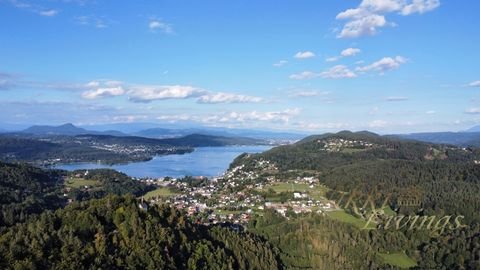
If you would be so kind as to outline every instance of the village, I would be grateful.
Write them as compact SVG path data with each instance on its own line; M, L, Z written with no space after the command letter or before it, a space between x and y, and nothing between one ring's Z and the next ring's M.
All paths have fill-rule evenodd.
M352 150L355 149L363 149L375 147L376 145L372 143L359 140L351 140L340 138L329 138L331 139L323 140L317 140L317 143L324 145L322 150L329 152L339 152L346 149Z
M253 215L263 215L264 210L271 209L285 217L305 213L312 213L323 214L329 211L338 210L335 202L325 199L324 188L315 177L298 177L291 179L280 179L273 175L265 177L264 172L276 171L275 165L265 159L256 162L253 170L246 169L244 165L232 168L219 177L210 178L202 177L192 177L189 182L184 179L167 178L147 178L138 180L148 185L154 185L158 188L142 197L142 200L152 204L159 203L166 203L184 211L198 222L206 225L222 223L227 223L243 225L247 224Z

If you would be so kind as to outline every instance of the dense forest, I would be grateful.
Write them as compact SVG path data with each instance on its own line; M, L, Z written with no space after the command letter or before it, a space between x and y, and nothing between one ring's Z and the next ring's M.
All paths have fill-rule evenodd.
M18 222L22 222L31 216L37 215L47 210L54 210L65 206L69 198L75 201L82 201L94 198L101 198L109 194L123 195L128 194L132 194L138 196L142 195L151 190L152 188L121 173L107 169L90 170L88 175L84 176L84 171L69 172L57 170L45 170L25 164L13 164L0 162L0 228L13 225ZM71 177L80 173L85 179L97 181L98 185L90 189L84 189L72 188L66 197L65 178Z
M140 196L155 188L154 187L145 185L145 184L133 179L125 174L111 169L97 169L93 170L87 170L89 171L81 170L75 171L68 173L69 177L80 175L86 180L92 180L96 182L95 187L84 189L74 188L70 193L70 197L76 201L87 200L95 198L101 198L109 194L121 195L132 194L136 196Z
M73 204L63 209L52 212L46 212L28 222L11 227L0 236L0 268L5 269L173 269L282 269L277 250L257 236L247 233L237 233L221 227L213 227L209 228L191 223L184 215L173 208L162 206L139 207L137 200L132 196L120 197L111 195L102 199Z
M18 222L26 221L27 217L34 214L38 214L46 210L52 210L63 206L66 200L60 196L61 189L63 184L61 174L57 171L47 171L23 164L11 164L0 162L0 229L5 226L10 226Z
M454 217L461 216L464 226L453 229L449 227L443 232L383 229L362 231L354 227L316 216L298 217L292 220L281 220L270 217L257 220L252 226L253 230L263 235L282 250L282 254L287 266L293 269L310 268L320 264L325 269L368 269L383 268L381 254L395 252L405 253L416 260L418 269L480 269L480 263L480 165L476 165L480 157L478 149L462 148L452 146L426 143L381 136L366 132L339 132L341 133L307 137L296 144L278 147L264 153L239 156L230 167L241 165L254 169L257 160L268 160L277 165L279 171L273 174L280 176L307 172L316 175L322 184L329 188L328 197L337 201L345 194L357 194L356 200L366 199L370 195L377 206L387 199L388 205L398 216L411 215L443 217L449 215ZM417 206L402 206L402 200L413 197L419 202ZM351 214L356 215L354 209L344 209ZM300 254L311 254L304 257Z

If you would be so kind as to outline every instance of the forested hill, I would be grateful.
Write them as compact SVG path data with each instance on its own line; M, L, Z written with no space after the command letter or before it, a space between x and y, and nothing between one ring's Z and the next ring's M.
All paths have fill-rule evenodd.
M0 269L7 269L273 269L282 269L277 252L272 246L258 237L248 233L237 233L230 230L218 227L209 228L191 223L183 214L167 206L151 205L148 209L140 208L137 200L130 196L123 197L109 196L103 199L73 204L59 211L43 213L40 217L10 228L0 236Z
M162 141L168 144L182 146L200 147L207 146L218 146L241 145L263 145L267 143L265 140L245 137L235 137L215 136L199 134L192 134L183 137L177 138L162 139Z
M186 136L175 138L159 139L134 136L124 136L124 137L104 135L79 135L74 137L75 139L82 140L87 140L91 142L95 142L112 144L139 145L160 145L180 147L201 147L218 146L241 145L251 145L266 144L264 140L255 139L243 137L230 137L216 136L197 134L192 134Z
M418 269L480 269L480 157L478 149L460 148L452 146L412 141L382 136L367 132L342 132L334 134L328 134L308 137L296 144L277 147L260 154L245 154L237 158L231 166L231 171L239 170L257 176L252 180L244 180L245 185L266 185L269 181L280 182L312 176L326 189L326 197L337 204L344 199L340 209L353 216L339 219L344 223L352 222L352 217L364 220L361 214L344 205L349 196L356 195L353 199L360 208L369 197L378 208L385 201L387 209L393 210L389 214L383 209L385 216L391 215L399 223L416 216L444 218L461 217L463 227L439 233L424 230L416 233L409 229L385 230L380 226L372 233L339 226L329 225L327 221L302 219L296 226L301 233L291 233L294 221L283 221L266 228L262 225L255 230L280 247L286 258L295 257L291 261L297 264L302 253L298 252L303 244L306 249L313 248L318 255L324 249L333 253L325 261L336 258L334 250L341 250L340 254L348 254L348 249L353 245L362 245L361 250L368 253L358 257L356 251L346 259L351 263L364 265L353 269L366 269L371 257L379 252L406 254L415 259ZM344 239L325 240L335 236L347 237ZM344 269L343 266L334 267L330 265L327 269ZM330 230L323 231L326 226L332 226ZM384 247L377 247L379 243L384 243ZM284 239L292 237L290 242ZM370 265L369 269L377 268ZM352 237L357 239L346 239Z
M405 139L415 140L433 143L442 144L448 144L467 147L470 146L480 147L480 132L427 132L425 133L417 133L405 134L391 135L393 136Z
M267 159L273 161L277 165L280 170L296 170L300 169L309 170L325 170L344 165L386 160L446 161L453 162L465 162L474 163L475 160L480 159L480 151L477 149L464 149L453 146L443 145L399 139L386 136L382 136L369 132L355 132L343 131L335 134L329 134L310 136L294 144L277 147L263 153L255 155L242 156L235 160L232 166L235 166L241 163L248 165L252 161L260 159Z
M248 155L242 155L235 160L231 167L242 165L254 171L259 161L264 160L270 161L278 170L277 174L300 175L307 173L316 175L322 183L334 191L347 192L359 189L365 196L374 191L381 193L379 200L391 194L390 206L394 209L399 208L399 212L412 210L398 206L399 199L414 194L418 194L420 201L419 209L430 215L441 214L464 215L468 223L480 223L480 163L480 153L478 149L469 149L404 140L381 136L367 132L341 132L336 134L330 134L308 137L296 144L277 147L260 154Z
M58 171L47 171L23 164L11 164L0 162L0 231L2 226L9 226L25 220L30 214L38 214L46 210L60 208L67 200L60 197L60 191L63 184L62 178Z
M136 196L142 196L153 188L124 174L110 169L103 169L91 170L87 173L84 171L69 172L57 170L48 170L42 169L25 164L13 164L0 162L0 231L5 227L11 226L18 222L22 222L26 220L30 217L41 213L47 210L54 210L62 207L66 205L68 200L75 201L82 201L94 198L101 198L109 194L123 195L128 194L132 194ZM69 182L73 179L77 180L78 185ZM81 175L83 181L78 181L77 175ZM93 185L85 189L85 185Z
M189 153L193 151L194 147L213 146L244 145L265 144L265 141L261 140L239 137L221 137L195 134L183 137L170 139L157 139L132 136L118 136L89 134L72 136L45 136L41 137L22 134L4 134L0 136L0 160L9 161L24 161L40 163L96 162L99 161L110 164L150 160L154 155L177 154Z
M101 134L106 135L125 136L125 134L117 131L105 131L101 132L89 130L77 127L70 123L69 123L58 126L42 126L38 125L32 126L26 129L18 132L20 133L29 134L38 136L55 135L66 135L71 136L83 134Z

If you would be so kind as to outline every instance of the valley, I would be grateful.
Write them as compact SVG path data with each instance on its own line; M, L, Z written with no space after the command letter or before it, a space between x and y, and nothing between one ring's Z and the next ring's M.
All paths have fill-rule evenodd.
M111 170L79 170L71 172L62 172L64 185L58 186L63 203L67 205L103 198L109 194L135 194L140 209L165 206L175 209L192 222L208 228L223 227L240 234L249 233L265 238L278 251L279 269L323 268L332 269L375 269L437 268L441 265L476 267L478 249L476 245L480 232L478 211L480 186L480 169L477 164L480 155L476 149L467 150L455 147L394 139L364 132L342 132L309 137L294 144L276 147L263 153L239 155L224 174L213 178L188 176L179 178L163 177L158 178L146 177L135 180ZM463 257L463 260L450 260L446 253ZM435 260L428 256L433 253L443 259ZM420 221L413 225L410 218L415 216Z

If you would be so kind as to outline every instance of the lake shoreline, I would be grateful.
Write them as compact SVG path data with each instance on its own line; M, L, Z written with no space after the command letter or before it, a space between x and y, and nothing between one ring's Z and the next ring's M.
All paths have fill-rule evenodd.
M244 145L242 146L202 147L197 147L193 152L180 154L168 155L159 155L153 156L149 161L135 162L129 162L122 164L106 164L99 162L81 162L57 164L48 167L52 169L61 169L69 171L88 169L113 169L124 173L132 177L141 178L158 178L167 176L177 178L187 176L197 176L214 177L222 175L228 168L231 162L239 155L245 153L258 153L271 149L273 145Z

